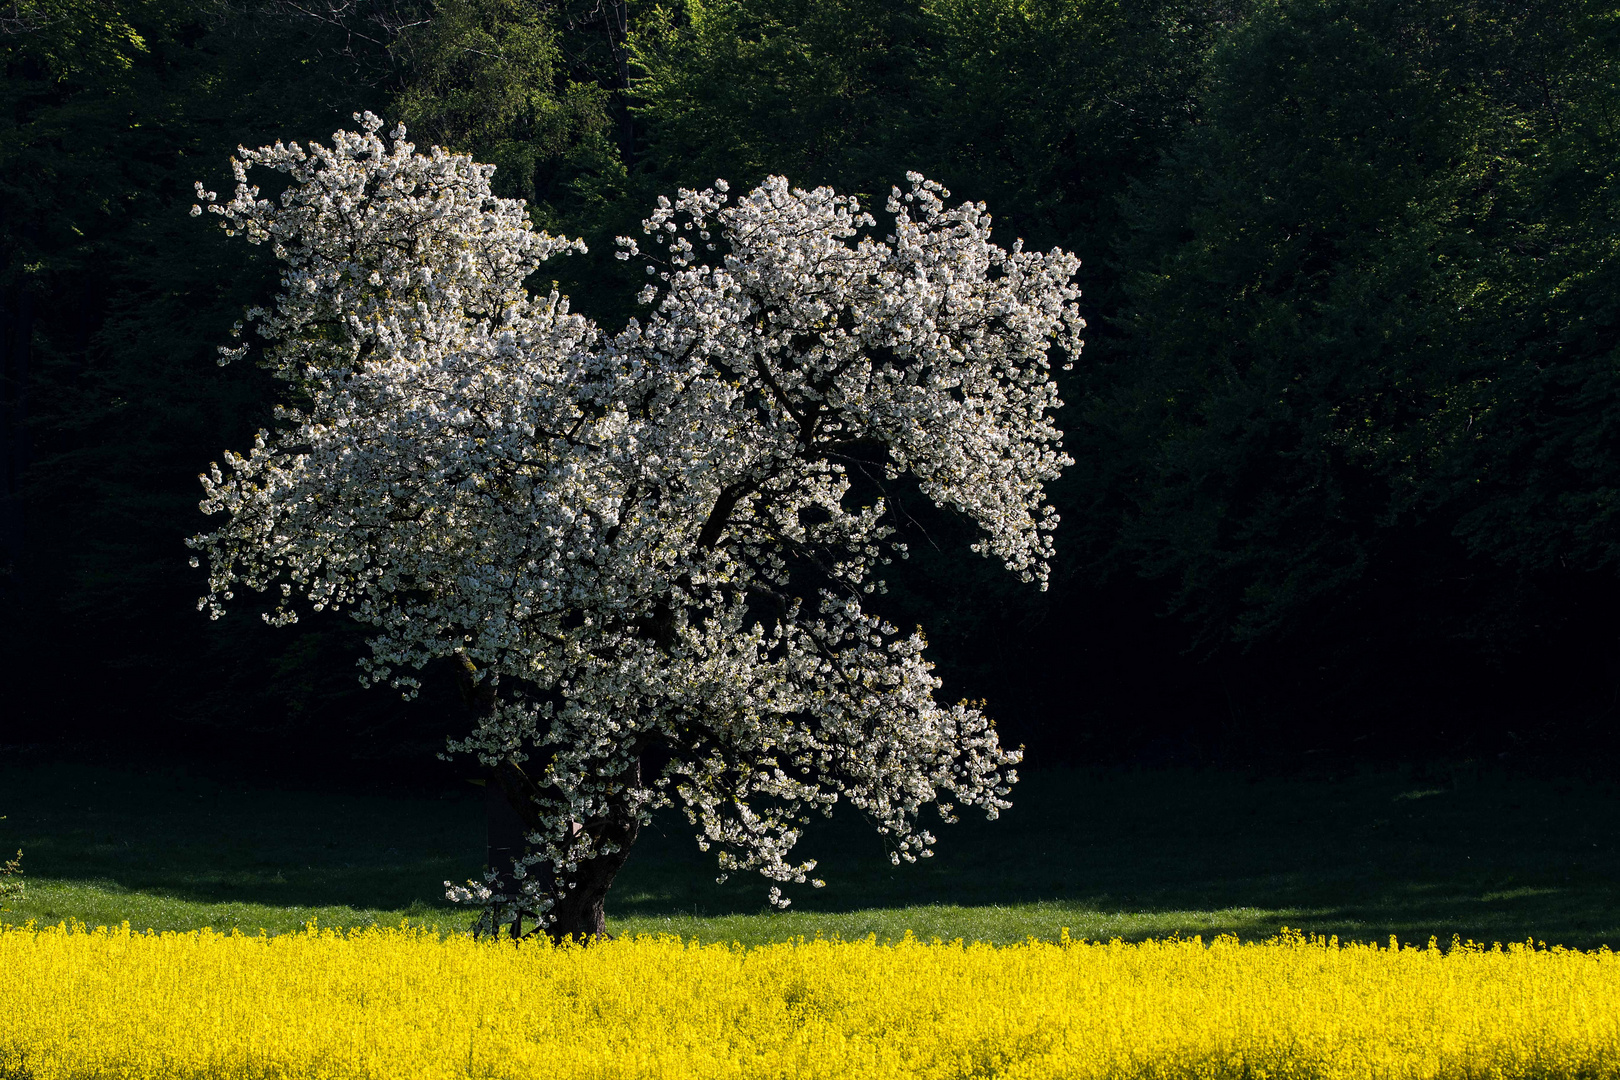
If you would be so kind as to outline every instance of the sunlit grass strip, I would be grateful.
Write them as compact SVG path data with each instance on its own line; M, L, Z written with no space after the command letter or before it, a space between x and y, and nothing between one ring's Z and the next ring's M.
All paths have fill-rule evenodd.
M0 1076L7 1080L100 1077L210 1080L495 1077L777 1078L798 1077L1259 1078L1620 1077L1620 962L1609 950L1382 948L1287 936L1259 945L1230 940L990 945L806 941L741 950L644 937L583 948L483 943L406 929L257 936L13 928L0 930Z

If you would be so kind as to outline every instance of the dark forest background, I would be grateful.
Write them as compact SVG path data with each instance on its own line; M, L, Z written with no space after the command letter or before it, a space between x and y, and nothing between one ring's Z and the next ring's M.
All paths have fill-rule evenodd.
M276 387L252 365L216 366L213 353L243 309L274 287L266 256L189 217L193 180L224 191L235 145L325 138L361 108L407 122L418 145L439 143L497 164L498 192L528 199L537 225L587 239L594 255L547 268L587 315L618 324L638 286L608 254L661 193L723 177L741 187L772 173L879 197L914 168L991 207L1000 243L1066 247L1082 256L1089 344L1063 385L1071 468L1052 494L1063 516L1052 588L1043 594L968 552L963 528L917 504L912 560L895 573L887 615L927 628L947 696L983 698L1030 762L1272 764L1498 756L1602 767L1614 758L1620 655L1620 12L1599 0L289 0L8 0L0 15L0 743L217 760L257 772L412 783L433 776L435 750L465 723L448 672L411 704L355 680L363 628L334 617L271 631L247 605L214 624L194 608L204 584L181 541L203 527L197 472L268 422Z

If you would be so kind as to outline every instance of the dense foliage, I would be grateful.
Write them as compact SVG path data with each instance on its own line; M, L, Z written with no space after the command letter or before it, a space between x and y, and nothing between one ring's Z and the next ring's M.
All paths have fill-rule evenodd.
M609 252L658 192L726 178L745 188L774 173L868 195L915 169L997 209L997 242L1077 251L1090 326L1086 361L1062 383L1072 468L1052 494L1066 521L1047 592L1038 598L953 555L972 538L909 491L892 497L914 524L913 559L889 584L900 617L928 624L949 694L988 697L1008 739L1043 754L1163 754L1200 746L1514 749L1544 727L1563 747L1609 726L1619 656L1608 624L1617 559L1615 158L1620 18L1596 0L1029 0L791 3L617 0L387 0L311 6L272 0L16 0L0 17L0 245L0 467L7 663L26 732L121 732L219 745L243 731L262 751L321 733L339 757L365 756L363 731L396 731L397 762L425 756L447 734L449 672L410 707L358 687L350 663L360 640L336 621L279 635L234 615L209 634L189 605L198 584L174 538L195 530L194 467L269 422L270 380L247 365L214 368L213 343L274 281L226 273L222 238L185 217L190 187L238 144L325 136L359 106L402 119L427 141L497 163L496 194L528 199L535 224ZM635 309L633 267L595 256L545 268L580 312L614 325Z

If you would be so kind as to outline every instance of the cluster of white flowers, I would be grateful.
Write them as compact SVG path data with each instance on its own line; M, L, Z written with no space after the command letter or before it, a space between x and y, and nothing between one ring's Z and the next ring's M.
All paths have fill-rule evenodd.
M904 635L862 606L882 565L903 554L882 489L909 472L929 498L967 514L983 533L976 548L1044 587L1055 523L1042 489L1064 467L1048 353L1072 360L1080 348L1074 256L995 247L983 205L946 206L947 191L915 174L887 202L894 231L881 241L857 200L772 179L735 201L724 184L661 201L644 226L657 256L620 237L619 257L647 261L649 317L607 337L556 294L533 298L523 282L545 258L585 247L532 230L521 202L492 197L489 167L436 148L426 157L368 113L329 148L279 144L240 154L234 198L198 195L229 231L272 246L286 265L274 309L248 313L272 368L293 387L276 429L204 476L203 511L228 515L224 525L189 542L211 565L206 609L217 617L239 583L273 596L272 623L294 622L296 604L347 611L373 630L365 677L412 691L424 663L457 656L500 684L496 704L453 750L527 765L540 793L531 857L517 869L530 910L548 911L583 862L613 849L605 824L677 802L726 871L754 868L776 882L803 882L816 864L789 858L807 815L847 799L892 839L895 862L931 855L922 807L1004 809L1019 753L1002 749L991 723L972 705L939 706L921 632ZM290 175L279 199L263 199L246 178L253 165ZM643 781L636 761L655 747L670 763ZM551 863L556 875L525 876L535 862Z

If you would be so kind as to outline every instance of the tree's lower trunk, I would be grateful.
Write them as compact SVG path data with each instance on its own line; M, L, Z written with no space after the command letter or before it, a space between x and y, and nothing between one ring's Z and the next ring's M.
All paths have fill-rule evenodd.
M600 846L610 844L617 846L616 851L585 861L566 884L570 886L553 912L555 921L546 930L553 941L605 939L609 937L605 925L605 900L614 879L625 863L639 831L639 822L633 812L626 808L615 807L606 818L585 825ZM639 756L623 778L625 787L639 787L641 778Z
M626 860L639 831L639 822L628 808L613 807L605 818L582 824L599 846L613 845L617 850L585 861L564 885L547 932L554 941L607 938L604 905L611 884ZM487 837L487 864L496 876L492 886L499 895L512 896L519 892L513 874L514 863L528 851L527 835L538 830L535 784L514 761L505 761L488 772L484 782ZM463 654L457 671L467 706L475 715L493 708L495 700L493 684L489 679L475 680L476 668ZM529 869L529 878L544 893L559 894L551 863L539 863ZM619 779L623 788L640 787L641 767L638 753L630 769ZM514 912L509 928L514 939L524 936L524 912ZM498 935L504 927L493 928Z
M639 832L639 823L631 810L617 808L606 817L575 828L588 830L599 846L614 845L618 850L584 861L566 882L547 932L554 941L606 938L605 900L612 883L626 861ZM533 782L509 761L492 771L486 782L487 864L497 873L494 889L506 896L517 894L517 883L512 876L513 863L527 852L527 834L539 826L534 819ZM556 893L555 871L550 863L538 863L529 869L529 879L544 892ZM640 785L640 760L622 778L628 787ZM523 912L515 913L509 930L514 938L523 936Z

